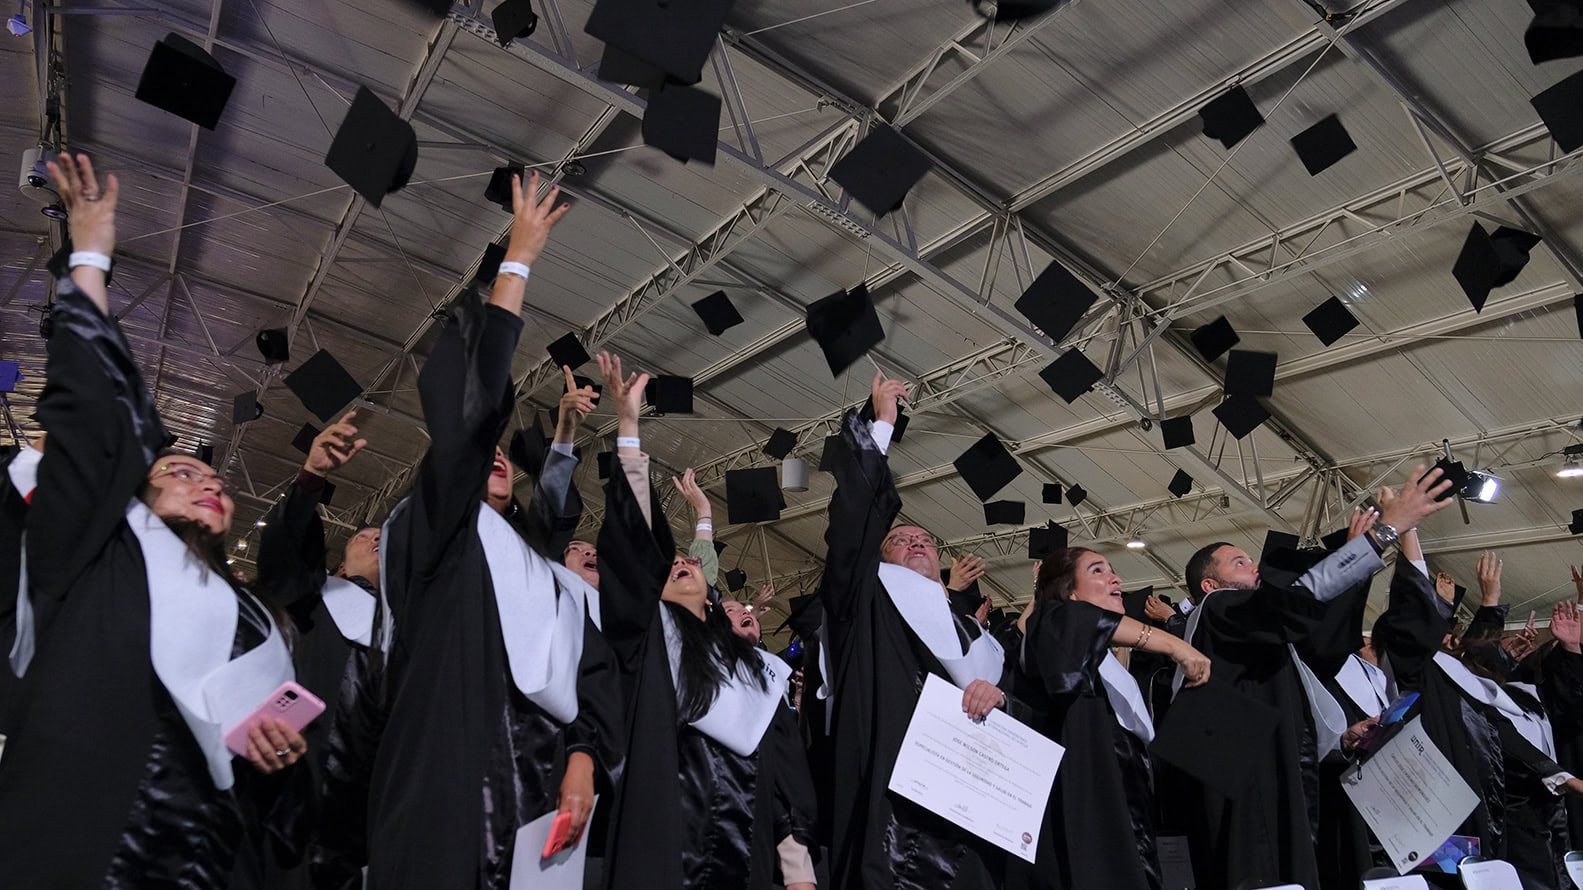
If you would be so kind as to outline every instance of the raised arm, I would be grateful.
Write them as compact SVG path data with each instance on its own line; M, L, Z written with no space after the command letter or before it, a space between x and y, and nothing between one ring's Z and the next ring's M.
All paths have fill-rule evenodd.
M668 523L650 523L659 507L648 486L647 461L638 438L638 418L646 375L623 375L620 360L603 353L598 356L605 381L606 395L615 402L618 412L618 457L621 472L612 472L606 484L606 512L598 538L601 616L604 634L624 669L631 669L644 633L652 622L675 550Z
M540 202L524 192L519 179L513 181L514 217L508 248L487 305L482 305L471 290L453 303L451 318L419 376L419 392L431 445L419 469L410 511L415 533L408 571L427 578L434 573L456 533L475 515L492 464L495 447L510 416L513 394L509 375L522 324L519 314L529 266L537 260L555 223L564 215L566 207L554 208L555 189ZM530 191L537 193L536 173L530 181Z
M1503 562L1492 550L1481 553L1477 566L1477 575L1481 598L1480 606L1474 613L1462 637L1469 640L1501 636L1510 606L1501 603L1503 592L1501 582Z
M125 505L138 493L166 437L155 406L143 383L129 347L108 308L105 270L115 245L115 214L118 191L115 176L109 176L101 190L87 157L62 155L48 166L68 210L72 248L70 278L59 282L53 313L55 331L49 346L45 388L35 414L49 435L29 513L27 547L31 588L42 597L58 597L64 594L85 564L98 553L123 518Z
M367 445L367 439L357 438L356 411L349 411L336 423L329 425L314 438L303 466L283 496L267 514L259 543L257 591L275 606L287 608L319 593L326 578L325 530L317 509L328 476L349 461Z
M877 372L870 388L876 418L872 425L862 421L856 411L849 411L843 419L842 435L844 447L834 461L836 489L831 499L826 537L827 555L819 592L834 636L862 606L861 597L875 586L871 582L878 570L883 542L902 506L888 466L886 456L898 411L898 403L906 397L906 385ZM833 640L825 643L838 649Z
M583 512L582 500L573 482L573 475L578 463L573 447L577 431L586 417L597 405L599 396L592 387L579 387L569 367L562 366L567 390L560 399L555 435L535 482L532 498L526 510L523 535L530 545L550 559L559 561L575 533Z
M694 537L689 549L689 556L699 560L706 584L713 588L718 588L719 563L718 554L714 547L714 527L712 519L712 505L707 495L697 483L693 470L689 467L681 477L672 477L672 482L678 492L687 500L693 511L695 520Z

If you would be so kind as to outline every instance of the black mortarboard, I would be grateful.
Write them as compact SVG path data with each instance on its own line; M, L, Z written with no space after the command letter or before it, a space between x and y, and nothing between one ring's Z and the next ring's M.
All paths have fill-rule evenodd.
M1203 126L1204 136L1220 140L1228 150L1264 123L1264 118L1244 89L1238 86L1213 100L1199 111Z
M1321 537L1320 542L1322 547L1327 551L1334 551L1340 548L1348 542L1349 528L1344 527Z
M596 456L596 470L598 479L602 481L610 478L614 452L610 451L601 451Z
M485 285L490 285L498 275L498 269L505 256L505 246L497 243L490 243L484 250L473 276L473 281Z
M513 178L522 176L526 168L520 163L495 168L484 193L485 200L499 206L508 213L514 212L513 203Z
M1490 291L1513 282L1529 261L1529 250L1541 240L1538 235L1503 226L1488 234L1480 223L1474 223L1453 268L1453 274L1477 313L1482 310Z
M650 89L658 89L664 85L667 79L666 74L663 70L611 44L606 43L597 71L598 78L605 81Z
M1261 549L1261 561L1266 555L1285 550L1295 550L1301 547L1301 539L1296 535L1274 529L1268 530Z
M1059 343L1097 300L1097 295L1059 262L1051 262L1014 304L1015 308L1055 342Z
M993 434L986 434L953 462L953 466L973 491L980 501L987 501L1019 475L1023 470L1015 458Z
M1437 501L1443 501L1456 496L1468 484L1469 474L1461 461L1452 461L1442 457L1427 471L1426 475L1436 469L1442 470L1441 479L1434 484L1439 485L1442 481L1450 480L1452 484L1449 488L1436 498Z
M659 68L679 82L689 84L700 82L702 69L719 34L734 0L690 0L684 3L657 3L652 0L597 0L585 28L587 33Z
M719 336L732 327L743 323L744 319L724 291L717 291L693 303L692 307L712 335Z
M161 447L166 448L173 448L180 439L176 436L167 432L163 438Z
M1160 425L1164 448L1168 450L1192 445L1196 442L1191 415L1183 415L1175 418L1166 418L1161 420Z
M738 569L731 569L724 573L724 578L729 592L733 592L740 591L747 584L747 574L744 570Z
M727 471L725 475L727 494L727 505L728 521L733 524L778 520L784 504L776 469L772 466Z
M1583 509L1572 510L1572 519L1568 528L1572 535L1583 535Z
M1104 375L1102 370L1094 364L1077 347L1068 350L1039 372L1039 375L1054 392L1069 404L1089 391Z
M641 125L643 143L657 148L683 162L694 160L710 165L714 164L718 143L722 102L720 98L699 88L666 83L660 90L651 91Z
M514 40L527 37L533 33L538 23L538 17L531 9L530 0L504 0L492 10L491 17L497 41L501 47L507 46Z
M809 333L820 345L833 375L838 376L852 364L881 342L885 335L876 310L865 285L860 284L850 290L837 293L814 302L808 307L806 326Z
M213 444L205 443L200 443L195 452L195 456L201 461L206 464L213 465L215 448Z
M787 603L788 617L784 620L777 630L790 628L800 637L805 640L812 640L816 635L822 622L822 604L818 593L809 593L790 598Z
M1579 333L1579 337L1583 339L1583 293L1574 296L1574 308L1577 319Z
M603 389L603 384L596 381L591 378L579 375L574 375L574 384L579 388L589 388L597 395L602 395Z
M715 538L712 543L717 556L723 553L730 545L726 542Z
M874 128L830 169L829 177L845 188L852 197L878 217L900 208L908 191L924 177L932 167L930 159L894 130L880 124Z
M548 442L535 411L531 425L520 428L514 432L509 442L507 450L508 459L521 470L531 476L539 477L548 454Z
M1545 124L1561 151L1570 152L1583 146L1583 70L1567 77L1532 98L1531 103Z
M1151 749L1152 755L1177 767L1226 798L1239 799L1268 760L1272 740L1280 715L1274 708L1240 693L1230 682L1213 678L1201 687L1183 687L1172 704L1170 719L1162 722Z
M1189 335L1192 343L1206 362L1213 362L1240 342L1240 338L1224 316L1220 316L1213 321L1197 328Z
M1303 322L1326 347L1331 346L1359 325L1359 321L1338 297L1333 296L1303 316Z
M1273 389L1277 358L1275 353L1241 350L1232 350L1228 358L1224 382L1224 391L1227 396L1240 395L1268 396L1273 394Z
M1044 504L1058 504L1062 502L1063 496L1063 486L1059 483L1046 483L1042 485L1041 496L1041 502Z
M777 427L766 442L762 449L763 453L777 460L784 459L797 445L798 437L796 433Z
M1467 588L1459 584L1453 584L1453 598L1452 602L1453 608L1453 615L1457 611L1465 598L1467 593ZM1580 533L1575 531L1574 533Z
M257 402L257 391L249 390L236 395L233 399L232 424L243 424L257 419L263 415L263 406Z
M1081 485L1074 483L1067 488L1066 497L1069 504L1075 508L1085 501L1088 493Z
M320 497L319 502L327 506L331 505L336 489L335 483L326 480L320 490Z
M267 364L284 363L289 359L289 349L286 329L282 328L260 330L255 337L256 347Z
M1547 61L1583 55L1583 3L1578 0L1529 0L1536 15L1525 33L1525 43L1532 62L1537 65Z
M311 454L313 442L321 431L311 424L304 424L294 437L292 443L293 448L305 455Z
M1136 591L1124 591L1122 595L1123 607L1123 612L1126 616L1138 621L1148 621L1145 610L1145 604L1148 598L1153 595L1153 587L1149 586Z
M583 346L574 332L569 332L546 346L549 356L558 368L563 367L569 367L575 370L590 361L591 357Z
M1168 490L1174 497L1179 498L1184 496L1191 491L1194 481L1192 477L1183 470L1178 469L1168 484Z
M992 525L1005 524L1012 525L1020 525L1024 523L1026 515L1026 505L1023 501L1000 500L984 504L985 525Z
M650 379L645 390L645 397L656 415L693 413L693 380L689 377L669 375L656 375Z
M225 72L212 56L195 43L175 33L170 33L153 47L135 91L135 98L210 130L214 130L233 90L237 79Z
M1357 147L1337 115L1332 114L1293 137L1290 141L1309 174L1314 177L1336 163L1342 158L1355 151Z
M832 435L824 438L820 459L817 469L822 472L832 472L842 453L847 447L841 435Z
M973 5L982 15L989 16L985 9L993 9L993 18L998 22L1009 22L1033 17L1051 11L1068 0L1002 0L988 7L976 1Z
M1219 405L1212 412L1234 438L1242 439L1271 417L1269 410L1257 396L1245 395L1235 395L1227 398Z
M1028 558L1036 560L1042 559L1054 552L1067 546L1069 537L1067 529L1062 526L1052 523L1044 527L1034 528L1029 530Z
M284 382L308 410L322 421L328 422L345 406L362 395L362 387L327 350L321 349L284 378Z
M385 195L399 190L405 186L414 171L418 156L417 138L412 125L392 112L368 87L360 87L350 108L337 131L325 160L326 165L375 208L379 207Z

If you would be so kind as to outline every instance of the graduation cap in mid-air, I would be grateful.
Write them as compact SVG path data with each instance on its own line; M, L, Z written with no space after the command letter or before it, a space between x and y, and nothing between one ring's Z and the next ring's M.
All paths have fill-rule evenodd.
M1356 150L1357 146L1337 115L1331 114L1292 138L1291 143L1310 176L1316 176Z
M1069 404L1089 391L1104 377L1104 372L1076 347L1068 350L1039 372L1040 376L1053 392Z
M1525 44L1534 65L1549 61L1583 55L1583 0L1528 0L1536 15L1525 32Z
M1178 469L1168 484L1168 490L1175 498L1181 498L1191 491L1194 481L1192 477L1183 470Z
M1578 71L1531 98L1531 104L1542 120L1560 149L1569 153L1583 146L1583 71Z
M696 84L701 80L702 69L721 31L734 0L689 0L685 2L655 2L651 0L597 0L585 27L585 32L662 71L672 79L683 84Z
M1529 251L1542 240L1538 235L1503 226L1497 228L1493 233L1487 232L1481 224L1475 222L1470 229L1452 271L1455 278L1476 312L1482 311L1490 292L1515 280L1530 260Z
M569 332L547 345L546 349L551 359L557 367L569 367L574 370L591 361L591 357L574 332Z
M236 83L236 79L225 71L213 57L201 47L176 33L169 33L153 47L139 80L135 93L135 98L212 131L218 123Z
M1051 262L1014 304L1016 309L1055 342L1061 342L1097 300L1097 295L1059 262Z
M1059 483L1046 483L1042 485L1041 494L1041 502L1044 504L1058 504L1062 502L1063 498L1063 486Z
M1173 418L1165 418L1160 421L1160 427L1164 448L1169 450L1193 445L1196 441L1192 421L1192 416L1188 414Z
M1205 362L1213 362L1240 342L1239 336L1223 315L1210 322L1195 329L1190 335L1191 341Z
M1029 559L1040 560L1067 546L1069 539L1068 529L1051 522L1045 526L1030 529L1027 555Z
M1211 411L1233 437L1240 440L1250 434L1272 416L1271 412L1259 397L1252 395L1234 395L1227 398Z
M536 477L541 474L544 463L548 456L550 439L545 435L536 412L530 425L520 428L514 432L508 444L507 453L509 460L526 474Z
M384 197L405 187L414 171L418 157L417 137L413 126L390 109L368 87L360 87L351 106L336 133L325 160L326 165L375 208L379 208Z
M531 8L530 0L502 0L490 14L497 41L502 48L508 46L515 40L530 36L534 31L538 23L538 17Z
M691 377L669 375L657 375L650 378L645 391L645 397L656 415L675 414L692 414L694 409L694 383Z
M1338 297L1333 296L1303 316L1303 322L1326 347L1333 345L1346 335L1359 326L1359 321Z
M476 283L484 285L490 285L497 277L499 267L505 256L506 249L504 245L496 243L490 243L486 247L475 270L472 280Z
M1574 535L1583 535L1583 509L1577 509L1572 511L1572 517L1571 522L1568 527L1569 532Z
M1219 141L1229 150L1266 121L1251 98L1242 87L1238 86L1221 95L1202 108L1199 113L1202 122L1204 135Z
M785 503L775 466L730 470L725 474L728 521L732 524L740 524L778 520Z
M282 328L260 330L255 337L255 345L267 364L274 364L283 363L289 360L289 348L287 330Z
M719 141L719 125L722 107L720 98L699 88L671 83L650 92L641 127L644 144L657 148L682 162L695 161L709 165L714 165Z
M985 525L1021 525L1025 521L1026 511L1026 503L1021 501L1005 500L988 502L984 504Z
M484 193L485 200L498 206L508 213L514 212L513 178L524 176L525 166L520 164L511 164L495 168Z
M1085 501L1088 493L1080 484L1074 483L1068 487L1066 494L1067 501L1071 506L1075 508Z
M1023 471L1016 459L993 434L986 434L953 462L953 466L981 501L987 501L1019 475Z
M305 455L311 454L313 443L322 430L310 424L304 424L294 437L291 443L294 449Z
M1244 350L1231 350L1228 357L1224 382L1224 391L1227 396L1247 395L1254 396L1272 396L1278 356L1274 353Z
M885 335L866 285L860 284L850 290L837 293L814 302L807 308L806 329L823 351L832 375L838 376L872 348L882 342Z
M233 424L243 424L257 419L263 415L264 411L263 406L257 401L257 392L253 390L247 390L233 397L232 416Z
M879 125L830 168L830 178L842 186L852 197L878 217L900 208L908 191L922 179L933 166L929 158L889 126Z
M762 449L763 453L770 457L778 460L783 459L796 447L798 436L794 432L777 427L766 442Z
M363 388L327 350L321 349L284 378L285 384L298 398L306 408L322 422L328 422L344 407L361 396Z
M744 322L743 317L724 291L715 292L691 304L693 309L704 323L706 327L712 335L719 336L729 329Z

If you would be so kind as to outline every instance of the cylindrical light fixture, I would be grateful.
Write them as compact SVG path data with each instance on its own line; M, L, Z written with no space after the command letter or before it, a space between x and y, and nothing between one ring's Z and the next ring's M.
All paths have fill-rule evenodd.
M808 467L805 461L795 457L789 456L782 460L782 487L784 491L803 492L808 490Z

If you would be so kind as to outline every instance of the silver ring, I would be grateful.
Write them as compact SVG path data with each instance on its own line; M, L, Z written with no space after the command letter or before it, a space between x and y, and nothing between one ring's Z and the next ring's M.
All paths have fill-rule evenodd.
M290 752L289 748L287 749L280 749L275 752L276 756L283 758L287 756Z

